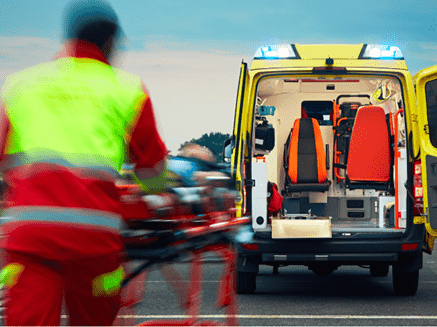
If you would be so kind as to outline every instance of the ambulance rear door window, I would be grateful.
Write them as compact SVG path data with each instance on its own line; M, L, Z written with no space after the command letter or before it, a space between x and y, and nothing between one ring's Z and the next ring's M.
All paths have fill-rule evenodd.
M427 107L427 111L429 128L429 132L430 140L432 145L437 148L437 80L429 81L425 86L426 99Z

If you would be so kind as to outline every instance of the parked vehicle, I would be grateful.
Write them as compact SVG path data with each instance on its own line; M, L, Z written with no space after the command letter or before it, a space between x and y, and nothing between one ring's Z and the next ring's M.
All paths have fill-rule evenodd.
M328 275L341 266L368 266L373 276L386 276L392 266L394 292L400 295L414 295L417 291L423 251L431 253L437 228L437 66L422 71L412 79L399 47L365 44L351 45L307 45L289 44L262 47L255 54L250 69L246 63L242 62L232 138L225 142L224 156L229 160L234 171L234 178L239 195L237 203L239 216L251 216L252 224L240 229L234 240L239 253L238 266L238 293L253 293L256 288L256 277L260 265L271 265L276 274L279 267L289 265L305 265L318 275ZM276 213L268 209L272 194L268 192L268 183L277 185L282 197L282 205Z

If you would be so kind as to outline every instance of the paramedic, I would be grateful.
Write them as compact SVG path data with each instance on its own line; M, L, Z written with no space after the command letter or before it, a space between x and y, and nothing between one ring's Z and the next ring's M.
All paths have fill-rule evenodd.
M139 77L113 67L109 63L121 34L116 14L107 3L98 0L74 1L65 11L65 44L61 55L55 60L29 68L8 77L1 90L0 145L3 149L0 163L3 176L9 187L3 213L1 230L5 237L1 247L6 251L6 265L1 273L0 280L8 286L9 300L5 311L7 325L59 325L62 305L64 299L70 325L111 325L116 316L119 305L119 292L124 273L121 263L124 248L119 235L121 206L114 183L124 159L124 145L128 144L130 161L136 164L136 172L139 179L161 176L165 173L167 151L157 131L151 100Z

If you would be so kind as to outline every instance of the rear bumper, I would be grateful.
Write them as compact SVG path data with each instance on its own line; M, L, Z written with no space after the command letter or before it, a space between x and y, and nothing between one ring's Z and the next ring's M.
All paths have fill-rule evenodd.
M415 225L408 234L400 237L392 238L357 238L349 239L345 238L307 239L275 239L257 237L249 226L245 226L236 233L234 238L240 261L244 261L250 265L239 265L239 270L246 271L246 266L251 272L256 272L259 264L278 265L307 265L323 263L338 265L365 265L381 262L402 267L407 271L422 269L422 246L424 231L422 225ZM417 247L413 250L403 250L402 245L407 243L416 243Z
M398 253L370 253L366 254L358 253L348 253L314 254L285 254L263 253L261 256L261 261L265 263L287 263L302 264L314 262L332 262L358 264L372 262L396 262L398 259Z

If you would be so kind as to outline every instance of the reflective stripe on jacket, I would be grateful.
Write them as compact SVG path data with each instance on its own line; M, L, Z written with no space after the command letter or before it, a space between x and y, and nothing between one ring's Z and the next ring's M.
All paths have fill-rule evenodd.
M88 225L92 227L96 226L104 229L108 231L117 233L120 229L122 224L122 220L119 215L112 213L86 209L68 209L64 207L55 207L29 206L25 207L22 206L5 209L3 212L3 216L0 225L10 221L33 222L43 222L64 223L77 226Z

